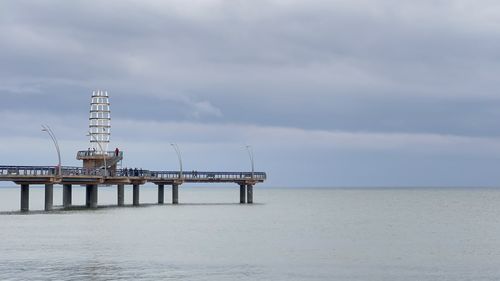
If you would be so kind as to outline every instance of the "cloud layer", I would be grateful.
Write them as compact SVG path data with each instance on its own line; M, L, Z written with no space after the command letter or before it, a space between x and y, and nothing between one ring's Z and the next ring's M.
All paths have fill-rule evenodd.
M241 149L245 144L253 144L261 167L270 173L270 185L495 185L498 180L494 167L499 161L498 139L500 130L495 121L500 119L499 73L500 23L497 19L500 7L496 1L373 1L235 0L169 1L9 1L0 4L0 115L4 121L1 126L2 162L33 161L29 156L15 156L9 146L47 160L51 154L32 149L43 140L38 131L39 123L50 123L67 146L66 153L71 156L78 147L87 148L85 133L90 92L99 87L111 93L113 116L113 141L129 152L129 165L162 167L175 164L166 144L177 141L194 169L245 169L247 159ZM165 153L165 162L152 158L155 152ZM304 176L315 172L319 173L312 180Z

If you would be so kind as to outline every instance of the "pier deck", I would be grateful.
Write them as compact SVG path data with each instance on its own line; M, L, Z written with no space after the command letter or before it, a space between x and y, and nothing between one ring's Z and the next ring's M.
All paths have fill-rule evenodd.
M91 169L79 167L61 167L60 173L58 167L44 166L0 166L0 181L9 181L21 185L21 211L29 211L29 185L35 185L40 184L45 185L45 210L50 211L53 206L53 184L63 184L63 206L71 207L72 185L86 185L86 205L90 208L97 208L97 190L99 185L117 185L117 206L123 206L123 189L125 185L133 185L133 205L139 205L139 195L140 185L147 183L152 183L158 186L158 204L164 204L164 185L172 185L172 204L178 204L178 187L185 183L234 183L240 186L240 203L253 203L253 186L268 179L266 173L260 172L237 172L175 171L154 171L138 169L118 169L111 171L105 171L101 169Z

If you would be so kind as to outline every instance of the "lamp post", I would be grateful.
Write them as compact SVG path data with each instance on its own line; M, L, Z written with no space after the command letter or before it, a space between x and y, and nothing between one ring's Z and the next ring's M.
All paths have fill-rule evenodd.
M179 176L182 180L183 174L183 168L181 155L180 150L177 144L173 143L169 144L173 147L177 155L180 167L180 176Z
M104 177L108 176L107 175L107 168L106 155L103 149L103 148L100 143L93 134L89 131L87 136L89 136L94 139L94 140L98 145L100 147L102 155L103 155L104 169Z
M40 125L42 126L42 130L43 132L47 132L50 137L52 140L56 149L56 150L58 157L58 175L61 176L62 176L61 157L59 145L57 139L55 135L51 129L48 125Z
M254 156L252 146L248 145L246 145L246 149L248 153L251 163L252 172L251 176L253 180L254 177Z

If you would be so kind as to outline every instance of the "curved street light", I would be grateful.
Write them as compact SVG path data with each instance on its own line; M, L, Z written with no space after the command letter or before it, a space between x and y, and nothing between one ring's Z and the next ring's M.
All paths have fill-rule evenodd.
M253 180L254 176L254 157L253 150L252 146L248 145L245 146L249 156L251 164L252 172L251 177Z
M183 170L182 159L179 147L178 146L176 143L170 143L170 144L174 149L177 155L180 167L180 174L179 178L181 178L182 180L183 174Z
M102 146L98 140L96 139L95 135L94 135L89 131L87 136L89 136L94 139L95 142L97 143L101 150L102 156L103 154L104 170L104 177L108 176L107 175L107 167L106 154L105 154Z
M61 155L59 145L57 139L55 135L51 129L50 126L46 125L40 125L42 126L42 130L43 132L47 132L54 144L58 157L58 175L61 176L62 176L61 157Z

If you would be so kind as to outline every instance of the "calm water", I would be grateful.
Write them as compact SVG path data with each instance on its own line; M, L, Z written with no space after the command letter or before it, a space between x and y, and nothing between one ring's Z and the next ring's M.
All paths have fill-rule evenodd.
M194 204L155 206L136 208L108 208L95 211L79 211L45 214L17 215L0 215L0 280L83 280L157 280L161 279L186 280L427 280L500 280L500 190L488 189L353 189L255 189L255 199L259 204L244 206L238 205L238 188L213 188L184 188L180 190L180 201ZM0 192L0 210L5 211L19 209L19 190L14 188L2 188ZM105 187L99 191L100 204L112 204L115 200L115 188ZM43 209L43 189L32 189L30 208ZM156 201L156 189L144 187L141 191L141 202L152 203ZM74 202L83 205L84 197L83 188L74 188ZM61 189L56 189L55 204L61 204ZM126 201L131 203L131 189L126 191ZM166 190L166 199L170 194L170 190Z

